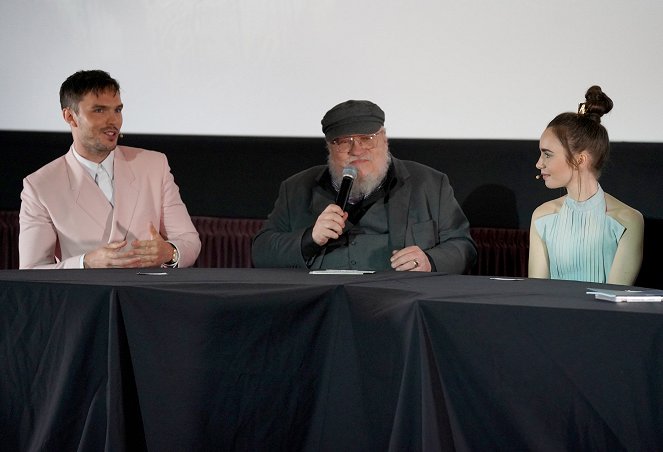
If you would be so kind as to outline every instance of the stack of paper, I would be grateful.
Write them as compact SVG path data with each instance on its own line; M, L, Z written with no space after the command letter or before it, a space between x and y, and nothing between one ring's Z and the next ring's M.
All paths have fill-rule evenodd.
M640 290L616 290L592 288L588 288L587 294L591 294L595 295L595 299L604 300L614 302L658 302L663 301L663 290L652 289Z
M370 274L375 273L375 271L369 270L356 270L334 269L328 269L326 270L318 270L310 271L309 274L322 274L331 275L329 274L338 275L355 275Z

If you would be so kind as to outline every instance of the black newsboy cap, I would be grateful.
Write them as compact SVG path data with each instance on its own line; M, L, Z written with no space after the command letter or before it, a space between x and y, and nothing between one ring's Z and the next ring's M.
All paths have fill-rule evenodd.
M349 100L335 106L326 113L321 121L323 132L328 143L339 137L357 134L369 134L377 132L384 124L385 119L385 115L383 111L378 105L366 100Z

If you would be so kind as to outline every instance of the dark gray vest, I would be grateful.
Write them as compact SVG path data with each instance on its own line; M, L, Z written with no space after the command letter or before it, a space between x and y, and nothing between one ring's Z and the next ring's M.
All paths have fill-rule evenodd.
M389 230L387 206L384 202L384 197L374 203L362 217L357 225L346 231L339 242L325 249L321 254L322 261L320 268L325 269L386 270L391 269L390 260L392 246L389 242Z

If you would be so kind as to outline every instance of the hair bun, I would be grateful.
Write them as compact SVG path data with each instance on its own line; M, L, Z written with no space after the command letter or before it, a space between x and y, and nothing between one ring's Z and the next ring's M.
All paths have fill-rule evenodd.
M600 86L594 85L589 88L585 95L586 102L580 104L578 114L589 118L599 123L601 122L601 117L611 111L613 107L613 102L602 90Z

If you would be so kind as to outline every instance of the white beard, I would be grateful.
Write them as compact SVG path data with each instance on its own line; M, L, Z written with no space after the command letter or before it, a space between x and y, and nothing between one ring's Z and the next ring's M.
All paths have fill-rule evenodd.
M391 161L391 154L387 149L387 158L384 165L376 173L362 177L358 176L353 185L349 197L351 199L362 199L373 193L381 185L387 174ZM328 166L333 185L336 187L340 187L342 179L342 172L343 168L335 168L328 159Z

